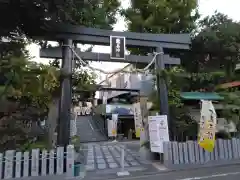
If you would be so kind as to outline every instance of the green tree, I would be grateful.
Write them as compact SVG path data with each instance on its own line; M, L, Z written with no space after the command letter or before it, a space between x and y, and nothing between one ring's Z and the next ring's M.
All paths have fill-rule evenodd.
M235 22L224 14L218 13L217 12L212 16L208 16L203 19L199 22L199 27L200 31L196 34L192 42L192 50L191 55L184 60L184 64L189 71L200 72L206 72L217 71L221 70L227 73L229 77L233 78L236 66L239 60L240 35L239 31L240 29L240 22Z
M57 112L55 107L58 107L59 99L59 79L62 74L58 66L58 60L49 65L45 65L38 63L30 62L28 54L25 48L27 43L30 42L29 35L36 32L41 28L46 28L48 23L65 23L77 25L84 25L88 27L94 27L107 29L111 29L116 20L115 14L117 13L120 4L118 0L95 0L83 1L72 0L62 1L38 0L29 1L27 0L17 0L15 1L7 0L0 2L0 10L2 26L0 28L0 37L4 37L5 41L0 43L1 56L0 77L0 81L1 103L5 105L2 107L0 132L2 135L0 141L2 147L9 148L16 148L27 142L26 148L29 147L29 140L33 139L40 133L34 134L30 137L33 125L44 119L48 116L48 119L53 119L54 122L48 122L56 125ZM93 89L96 87L88 85L95 84L96 75L88 71L81 69L82 65L77 63L78 68L74 73L72 77L73 89L79 90L83 89L87 90L89 88ZM54 127L48 130L49 137L53 135ZM48 43L46 42L40 42L40 46ZM27 40L22 39L26 36Z
M109 29L116 21L115 15L117 11L120 4L118 0L69 0L63 1L41 0L14 0L16 1L9 0L5 0L0 2L0 20L1 24L0 31L0 36L9 36L16 35L12 33L14 33L27 35L33 32L37 32L40 28L46 27L46 22L54 22L67 23L79 25L85 25L89 27L100 27L105 29Z
M52 139L55 128L57 115L56 107L58 107L57 103L59 103L59 87L60 69L56 67L33 62L28 60L28 56L21 53L18 55L5 53L8 54L1 57L0 65L0 69L2 81L0 86L1 100L1 104L0 123L1 121L0 132L1 136L0 141L1 147L5 149L14 148L18 148L23 144L30 142L41 134L45 137L46 133L40 129L38 124L48 116L47 124L51 125L47 130L51 135ZM89 85L95 84L95 74L87 72L86 70L79 70L73 74L73 89L89 88ZM50 143L48 147L52 147ZM10 52L9 48L7 52Z
M48 84L46 82L50 75L52 80L49 85L53 87L57 84L53 82L55 76L51 76L54 69L47 70L40 65L38 65L32 62L28 61L28 56L24 53L24 48L19 52L14 49L19 45L11 42L13 49L8 45L6 50L0 58L1 59L0 70L1 76L3 80L1 83L1 113L0 120L1 124L0 129L1 139L0 137L1 150L12 148L17 148L29 140L33 139L40 134L40 130L37 126L38 121L43 119L47 115L48 107L48 103L50 99L49 93L45 93L52 88L46 85Z
M197 0L182 0L184 1L174 0L169 1L167 0L131 0L131 7L125 10L122 10L122 13L125 18L127 23L128 31L134 32L147 33L153 33L157 34L162 33L191 33L195 30L196 26L196 20L200 17L197 8ZM150 48L144 48L140 48L128 49L134 54L139 54L146 55L154 50ZM179 53L169 49L164 49L164 53L171 54L175 53L179 56ZM136 65L140 68L143 66L140 64Z
M127 9L122 11L122 13L125 18L127 22L128 30L132 32L149 33L153 33L157 34L162 33L191 33L195 29L196 25L195 21L200 17L197 10L197 0L182 0L184 1L174 0L170 1L164 0L151 0L153 1L145 0L131 0L131 7ZM179 92L178 88L172 83L168 84L169 88L169 101L170 107L180 106ZM146 48L139 48L137 49L130 49L132 53L137 54L143 54L145 55L152 52L152 49ZM153 92L153 98L149 98L154 101L155 109L159 111L159 103L158 98L156 99L157 92ZM164 53L173 53L168 50L164 49ZM177 116L181 113L177 114L171 114L171 118L176 115ZM169 109L174 109L173 107Z
M240 95L240 91L237 89L239 88L233 87L235 88L219 89L219 93L224 97L223 106L222 113L222 117L226 119L227 123L231 124L232 122L235 126L237 131L236 130L235 136L236 134L239 138L240 126L240 100L239 102ZM230 134L227 132L225 132L225 134Z
M131 0L131 7L124 11L123 12L124 16L128 22L128 31L138 32L159 33L188 33L192 32L195 28L195 21L199 16L197 10L197 0L182 0L184 1L173 0L169 1L165 0Z
M176 140L181 141L186 140L186 136L187 137L191 139L196 139L197 131L197 122L193 119L191 117L188 110L184 105L184 104L180 95L181 92L184 87L183 85L188 83L191 76L188 75L182 68L174 67L167 71L163 71L157 72L162 78L164 78L167 83L168 92L169 112L171 121L170 122L169 127L171 127L172 139L172 140ZM158 110L160 109L160 105L159 100L160 98L157 91L154 91L150 97L149 97L151 101L152 101L154 106L153 107L154 110Z

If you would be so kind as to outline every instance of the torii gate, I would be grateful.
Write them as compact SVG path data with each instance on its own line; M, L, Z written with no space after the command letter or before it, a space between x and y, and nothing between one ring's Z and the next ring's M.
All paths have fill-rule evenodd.
M76 43L99 45L111 45L111 55L98 53L80 52L80 49L74 49L80 57L85 60L96 61L123 62L128 63L148 63L152 60L153 56L141 56L133 55L125 56L125 47L146 47L153 48L158 53L164 54L164 50L169 49L188 50L190 43L190 34L155 34L145 33L123 32L119 32L93 28L88 28L80 26L61 24L52 24L47 26L50 28L39 31L31 36L35 39L54 41L61 41L62 43L61 47L53 48L41 49L40 54L41 57L52 58L62 58L62 69L67 76L65 76L61 83L61 101L59 118L60 116L58 135L58 144L63 146L69 143L70 112L72 92L71 82L72 66L72 45ZM161 78L157 78L160 101L160 114L169 116L168 101L168 94L165 81ZM158 69L164 69L166 64L180 64L180 59L176 58L172 58L168 55L157 55L155 66ZM169 122L170 118L168 118Z

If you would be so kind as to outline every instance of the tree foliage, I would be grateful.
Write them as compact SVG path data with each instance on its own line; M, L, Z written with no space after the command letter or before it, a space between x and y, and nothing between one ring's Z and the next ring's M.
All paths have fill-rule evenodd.
M126 10L123 13L126 18L128 22L128 31L138 32L159 33L190 33L195 27L195 21L199 16L197 10L197 0L182 0L184 1L173 0L169 1L165 0L131 0L131 7Z
M167 0L131 0L131 6L127 9L122 11L122 13L125 18L127 23L128 31L134 32L159 34L160 33L191 33L195 29L196 25L195 21L200 17L197 10L197 0L182 0L184 1L174 0L169 1ZM154 49L145 47L146 48L141 48L129 49L132 53L146 55L155 51ZM164 49L164 53L168 53L169 49L168 50ZM137 65L140 67L142 65Z
M163 0L155 0L151 1L145 0L131 0L131 7L127 9L122 12L128 23L128 30L133 32L150 33L191 33L195 29L196 25L195 21L200 17L197 10L197 0L180 1L176 0L171 1ZM187 87L182 87L183 84L189 86L184 82L189 80L189 75L182 77L183 71L175 68L170 70L170 72L165 71L161 72L161 76L165 76L164 77L167 83L168 89L168 97L171 117L173 124L168 126L173 127L174 135L182 138L183 134L194 135L188 131L192 129L195 134L197 129L195 128L196 122L192 120L187 114L183 104L181 101L180 93L183 88L189 88ZM157 92L155 90L150 98L153 102L155 110L159 110L159 100ZM142 54L147 54L152 52L153 49L145 48L137 49L131 49L131 53ZM175 73L182 76L170 76Z
M118 0L87 0L89 1L81 0L68 0L64 1L60 0L56 1L48 0L13 0L4 0L0 2L0 20L1 24L0 31L0 36L12 36L13 32L27 35L32 32L37 32L41 26L42 29L46 26L46 22L68 23L72 24L81 25L85 25L89 27L99 27L109 29L116 21L115 15L117 11L120 4Z
M179 74L186 74L186 72L181 68L176 67L166 71L158 71L157 70L156 75L158 75L162 78L164 78L167 84L168 94L169 112L169 116L171 124L169 124L169 127L171 127L172 139L173 140L183 141L186 140L186 137L193 140L196 139L197 129L197 122L193 119L191 117L188 110L185 106L180 95L182 91L183 86L182 85L186 83L188 80L189 76L179 76ZM150 99L153 103L153 109L158 110L160 109L159 98L160 100L161 96L160 98L157 91L154 91L150 97Z
M59 88L60 84L59 80L60 76L60 69L56 67L34 62L29 60L28 54L24 53L24 48L19 52L14 48L19 47L22 47L18 44L14 44L12 41L8 46L7 52L2 52L2 55L0 59L0 71L1 75L0 92L1 96L0 131L1 136L0 143L2 148L16 148L32 139L34 139L39 135L45 135L45 132L39 126L39 122L43 120L47 117L49 109L49 104L52 102L53 98L59 98L60 89ZM76 89L82 88L87 89L90 84L95 84L95 75L85 70L79 70L73 74L73 88ZM13 47L11 50L10 45Z
M192 44L192 49L191 54L184 63L188 70L194 72L199 72L222 71L226 72L229 77L233 78L233 74L235 70L236 64L238 63L239 59L240 35L239 31L240 29L240 22L235 22L227 16L223 14L217 12L212 16L208 16L202 19L199 23L199 31L193 39Z
M233 121L236 125L237 130L239 131L240 129L240 121L239 117L240 113L239 108L240 110L240 100L239 102L240 92L238 90L230 91L228 90L220 93L222 94L220 95L224 96L224 108L223 115L224 115L226 119Z
M61 70L55 64L46 65L39 63L32 62L25 48L29 39L25 40L20 37L22 35L28 38L28 35L46 26L46 22L56 22L78 24L94 27L98 27L108 29L114 24L116 20L114 15L118 9L119 3L117 0L111 1L101 1L94 0L84 4L83 1L53 1L43 0L37 1L20 0L13 1L7 0L0 2L1 18L2 25L0 28L0 37L4 37L4 41L0 45L0 73L1 77L0 79L1 113L0 122L1 134L0 143L2 147L9 148L16 148L39 135L40 131L44 134L39 126L39 122L47 117L49 109L49 105L54 97L59 97L60 89L59 90ZM73 89L88 89L89 84L95 84L96 75L86 70L79 69L72 75ZM4 18L4 16L9 18Z

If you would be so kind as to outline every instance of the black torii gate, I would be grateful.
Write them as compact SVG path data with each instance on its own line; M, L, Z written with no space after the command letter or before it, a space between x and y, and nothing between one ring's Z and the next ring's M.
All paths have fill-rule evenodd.
M35 39L54 41L61 41L62 48L41 49L40 54L41 57L52 58L62 58L62 70L65 75L61 83L61 102L60 107L58 137L58 144L63 146L69 144L70 111L72 95L71 83L72 65L72 45L76 43L99 45L111 45L111 49L116 55L116 51L114 49L116 45L116 38L114 43L110 41L110 37L116 37L120 39L126 47L149 47L154 49L158 53L164 53L164 49L169 49L188 50L190 43L190 34L155 34L145 33L123 32L119 32L93 28L88 28L80 26L61 24L52 24L47 26L49 29L42 30L31 36ZM119 50L120 57L110 58L109 54L82 52L78 49L75 50L80 57L85 60L96 61L125 62L128 63L148 63L152 60L153 56L141 56L131 55L122 57L122 49L123 51L122 44ZM168 103L168 97L166 84L162 78L157 78L159 90L160 104L160 113L169 116ZM169 55L157 55L155 63L155 67L158 69L164 69L166 64L180 64L180 60L177 58L170 58Z

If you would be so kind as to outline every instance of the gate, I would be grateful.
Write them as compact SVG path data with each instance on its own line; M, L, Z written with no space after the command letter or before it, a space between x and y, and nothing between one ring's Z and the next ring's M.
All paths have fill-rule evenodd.
M148 64L145 71L154 63L156 69L163 70L166 64L171 64L173 65L180 64L180 58L173 58L163 52L172 52L168 50L174 49L177 50L189 49L190 42L190 38L189 34L158 34L160 35L145 33L117 32L106 30L73 26L64 24L52 24L47 28L43 29L35 34L31 35L36 39L44 40L62 41L61 47L49 48L41 49L40 56L41 57L57 59L62 59L63 62L61 67L67 75L62 79L61 88L65 90L61 92L61 104L65 105L60 107L60 117L58 134L59 144L67 145L69 141L68 131L65 127L69 127L70 121L69 113L71 104L71 94L70 92L72 87L71 82L72 67L72 60L77 60L86 65L91 69L95 69L84 62L87 61L95 61L118 62L129 63L134 64L139 63L144 64ZM160 100L160 112L164 115L168 115L168 102L167 87L164 79L157 74L158 78L157 79L158 89ZM81 52L81 50L72 45L78 43L100 45L110 45L111 50L110 55L101 53ZM140 47L149 48L150 52L156 51L151 55L146 56L132 55L125 55L127 46L130 47Z

